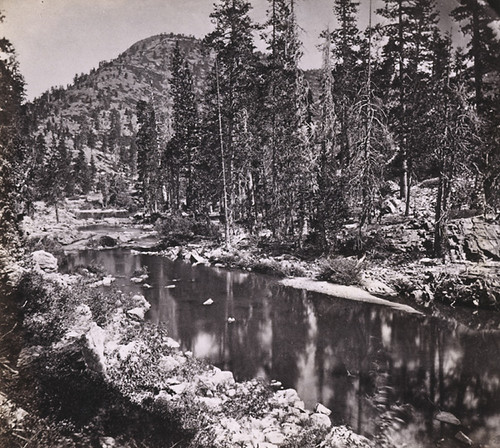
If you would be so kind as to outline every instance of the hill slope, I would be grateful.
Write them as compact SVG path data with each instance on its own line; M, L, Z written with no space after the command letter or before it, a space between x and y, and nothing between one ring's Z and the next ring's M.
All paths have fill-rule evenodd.
M155 107L161 135L169 136L172 105L169 82L171 74L171 57L177 41L191 69L197 94L201 93L211 64L211 58L204 49L201 41L191 37L169 34L160 34L137 42L115 59L108 61L102 61L97 69L93 69L89 74L75 75L73 83L65 88L61 87L51 89L28 105L32 123L33 135L43 135L50 152L56 141L64 138L70 150L76 151L81 148L86 152L87 161L90 161L90 153L94 155L98 169L110 169L112 164L118 161L126 162L130 161L134 135L137 129L136 114L137 101L143 100L152 101Z

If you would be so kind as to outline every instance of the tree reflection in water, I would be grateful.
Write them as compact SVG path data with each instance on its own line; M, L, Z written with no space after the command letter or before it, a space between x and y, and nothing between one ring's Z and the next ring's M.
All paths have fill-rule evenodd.
M94 260L117 278L118 286L125 292L143 292L152 305L148 318L154 322L166 322L171 335L180 342L183 349L192 351L196 356L205 357L222 368L231 370L241 380L257 377L280 380L286 387L295 387L310 409L319 401L331 409L334 423L345 424L366 435L391 437L396 445L426 446L455 429L432 418L440 410L451 412L461 420L467 433L478 443L488 443L500 435L500 332L473 331L456 322L406 314L387 308L337 299L281 286L275 279L260 275L174 262L152 255L134 255L122 249L102 252L84 251L69 259L70 266L90 264ZM151 290L129 283L133 271L147 266ZM209 297L215 302L210 306L201 305Z

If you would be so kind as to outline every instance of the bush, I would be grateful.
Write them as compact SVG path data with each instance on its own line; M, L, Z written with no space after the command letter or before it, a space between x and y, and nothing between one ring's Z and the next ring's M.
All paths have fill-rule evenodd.
M198 220L194 218L178 215L173 215L158 219L156 223L156 229L163 240L171 245L179 245L186 241L190 241L197 236L211 238L215 239L219 237L219 230L217 226L212 223L209 219L203 220Z
M338 257L340 258L330 258L321 262L320 268L320 272L318 275L318 279L341 285L359 285L361 280L361 275L366 266L364 259L358 260L358 259Z

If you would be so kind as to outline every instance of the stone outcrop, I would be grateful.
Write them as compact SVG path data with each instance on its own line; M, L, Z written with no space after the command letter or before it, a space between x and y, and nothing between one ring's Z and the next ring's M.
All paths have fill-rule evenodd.
M449 241L452 258L459 260L467 260L477 262L484 261L488 259L498 261L500 261L500 224L496 223L490 223L479 217L465 218L456 220L450 223L449 228Z

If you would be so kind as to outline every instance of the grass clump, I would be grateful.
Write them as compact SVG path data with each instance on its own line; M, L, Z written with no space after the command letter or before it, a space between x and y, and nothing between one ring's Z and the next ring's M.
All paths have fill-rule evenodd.
M362 272L366 269L366 262L363 258L359 260L354 258L336 257L338 258L330 258L323 260L320 266L320 271L317 277L318 279L341 285L360 285Z

